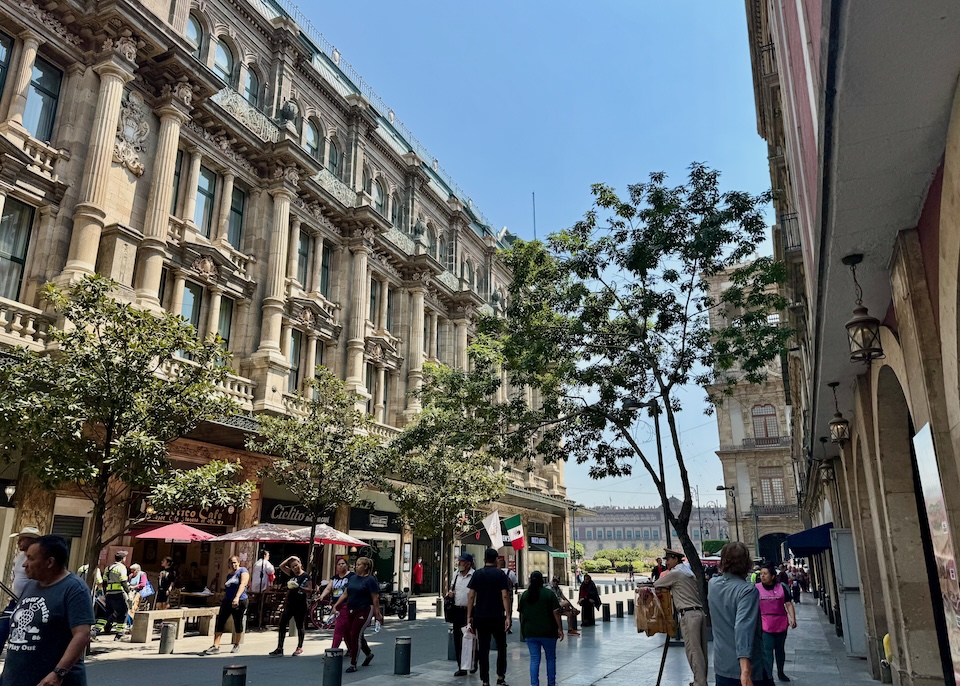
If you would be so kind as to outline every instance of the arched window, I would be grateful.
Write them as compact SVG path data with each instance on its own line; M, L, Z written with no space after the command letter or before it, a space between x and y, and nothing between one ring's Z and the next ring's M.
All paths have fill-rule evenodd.
M437 259L440 264L445 267L446 263L447 248L445 239L441 236L438 241Z
M188 18L186 29L186 38L195 46L192 55L196 58L201 59L201 48L203 40L203 31L201 23L192 13Z
M385 192L381 183L379 180L374 182L372 195L373 195L374 208L381 216L385 216Z
M766 404L764 405L755 405L752 409L752 418L754 437L758 445L768 444L779 441L779 430L776 410L773 405Z
M229 85L233 85L233 81L234 59L231 51L222 41L218 41L215 53L214 68L213 66L214 73Z
M437 241L437 237L436 232L432 225L428 225L427 233L428 249L429 254L436 259Z
M260 103L260 80L253 68L248 66L246 70L246 76L244 84L244 97L251 106L259 109Z
M391 221L393 225L398 228L402 227L403 218L402 205L398 194L394 193L391 198Z
M329 172L339 180L341 177L341 152L336 142L332 138L329 143L328 160L327 167Z
M465 267L463 277L466 281L468 286L472 288L474 284L474 269L472 263L469 261L465 263Z
M312 121L308 121L306 127L304 139L304 145L308 154L315 158L320 158L320 140L321 140L318 128Z
M371 195L372 195L372 180L368 172L365 168L362 173L362 185L363 191Z

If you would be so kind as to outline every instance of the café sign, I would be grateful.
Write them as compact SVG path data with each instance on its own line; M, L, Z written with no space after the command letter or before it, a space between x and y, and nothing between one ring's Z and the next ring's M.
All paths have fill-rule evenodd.
M398 513L389 512L377 510L371 510L355 508L351 508L350 515L350 528L354 530L371 531L380 531L392 533L400 533L402 529Z
M305 508L298 502L265 498L261 501L261 513L260 518L262 522L288 525L307 526L311 525L311 517ZM335 510L331 508L317 519L318 523L332 525Z
M208 507L198 506L188 506L171 511L162 513L146 514L145 501L141 501L141 506L133 505L131 515L132 520L145 518L151 522L179 522L192 525L196 524L220 526L232 526L236 524L237 516L237 509L233 506L219 506L215 505Z
M548 545L548 538L541 536L530 536L529 540L531 544L538 545Z

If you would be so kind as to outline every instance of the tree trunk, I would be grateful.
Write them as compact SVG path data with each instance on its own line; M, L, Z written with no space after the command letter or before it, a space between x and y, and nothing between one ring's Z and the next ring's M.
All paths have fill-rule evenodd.
M317 520L318 515L316 513L312 513L312 520L310 532L310 540L308 546L306 573L312 577L313 562L314 554Z

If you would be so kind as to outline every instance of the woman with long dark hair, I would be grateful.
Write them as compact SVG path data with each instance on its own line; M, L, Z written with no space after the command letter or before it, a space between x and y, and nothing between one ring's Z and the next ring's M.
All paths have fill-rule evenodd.
M530 574L528 589L522 594L518 604L520 619L521 631L528 648L530 656L530 674L531 686L539 686L539 675L541 659L541 648L546 658L547 686L556 686L556 646L558 638L562 641L564 636L559 600L553 591L544 587L544 579L541 571L535 571Z
M159 573L156 603L156 610L169 609L169 594L171 589L174 588L177 580L177 570L174 566L173 559L167 555L161 562L161 572Z
M590 627L595 626L595 610L600 608L601 601L598 589L590 574L585 574L579 592L579 604L583 616L579 626L584 627Z
M224 632L227 619L232 617L234 626L234 642L231 652L235 653L239 651L244 629L244 620L248 604L248 595L246 590L250 582L250 573L246 568L241 566L238 556L232 556L229 560L230 572L224 585L225 594L216 619L213 645L202 653L207 655L219 653L219 645Z
M337 601L346 589L349 579L354 574L349 569L347 558L340 558L336 564L334 576L329 580L321 594L320 600L330 598L331 608L335 607ZM331 649L338 649L341 643L346 637L348 613L344 609L335 615ZM369 648L362 645L365 653L369 652ZM365 640L361 636L361 640L365 645Z
M334 606L334 610L338 610L344 605L348 614L346 640L351 662L346 672L351 673L357 671L357 661L359 652L364 648L365 658L363 666L369 665L374 656L362 639L364 631L374 618L382 623L383 619L379 605L379 587L376 578L372 576L373 562L369 557L359 557L355 563L356 573L349 577L346 589Z
M307 593L311 587L310 576L305 571L299 558L295 556L290 556L279 565L279 569L290 577L287 583L288 589L283 611L281 615L277 648L268 654L272 656L282 656L287 627L291 618L295 621L298 634L298 645L292 656L300 656L303 651L305 620L307 612Z

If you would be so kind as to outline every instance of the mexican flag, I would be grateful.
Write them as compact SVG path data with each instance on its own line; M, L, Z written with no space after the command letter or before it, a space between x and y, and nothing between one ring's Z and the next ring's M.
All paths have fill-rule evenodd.
M520 514L504 520L504 524L507 530L507 535L514 550L520 550L525 547L525 543Z

